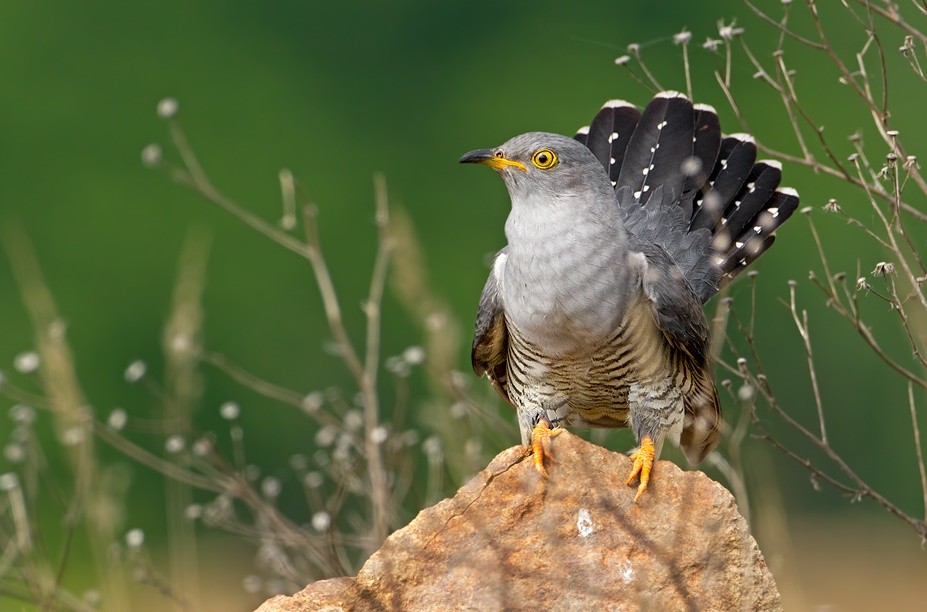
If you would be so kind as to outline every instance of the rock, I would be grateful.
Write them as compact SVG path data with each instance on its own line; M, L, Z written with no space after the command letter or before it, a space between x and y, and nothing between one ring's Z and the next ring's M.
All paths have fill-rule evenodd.
M343 596L354 582L354 578L341 577L331 579L315 581L301 591L292 596L277 595L264 602L255 612L290 612L313 611L338 612L351 609L346 602Z
M758 548L729 491L700 472L684 471L666 460L656 464L649 488L637 505L633 501L635 489L623 484L632 462L625 456L591 444L567 432L552 440L553 462L549 465L550 479L542 480L521 446L505 450L451 498L421 512L408 526L393 533L354 578L315 582L292 597L277 596L260 607L258 612L290 612L314 610L711 610L779 610L780 596Z

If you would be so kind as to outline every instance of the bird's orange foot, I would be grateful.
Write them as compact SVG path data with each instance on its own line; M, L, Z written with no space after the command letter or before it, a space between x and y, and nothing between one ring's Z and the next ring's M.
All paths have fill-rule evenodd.
M550 445L550 440L560 434L563 430L558 428L551 429L550 424L547 420L541 419L532 431L529 451L533 454L535 466L538 472L544 477L548 477L548 473L545 465L545 459L552 460L552 455Z
M638 476L640 480L636 496L634 501L637 502L647 488L649 481L655 454L655 449L653 441L650 436L644 436L641 441L639 448L629 455L634 462L625 484L631 485Z

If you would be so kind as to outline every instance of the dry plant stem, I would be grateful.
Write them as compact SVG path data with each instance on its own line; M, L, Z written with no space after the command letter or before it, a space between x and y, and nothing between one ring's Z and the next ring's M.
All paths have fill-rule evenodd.
M378 233L378 246L368 296L363 308L367 318L366 349L364 373L361 389L364 399L364 415L365 453L368 465L373 515L372 552L376 550L388 534L390 517L390 494L381 449L374 432L379 426L379 400L377 392L377 377L379 366L381 323L381 308L390 257L393 246L389 234L388 195L385 181L382 175L375 175L375 217Z
M872 499L888 511L912 527L922 539L927 538L927 523L908 515L895 504L883 496L860 477L830 445L803 426L779 405L765 375L762 381L748 373L748 379L757 386L765 400L772 410L792 428L824 453L826 457L836 465L839 470L852 481L853 487L841 482L816 467L807 459L802 457L782 444L764 430L760 437L770 442L778 449L816 475L826 480L833 486L858 498L865 497ZM761 423L758 419L754 422L762 429Z
M732 54L732 50L730 40L724 39L725 50L724 59L724 72L723 81L726 87L730 87L731 83Z
M622 66L635 81L646 90L652 93L659 90L654 89L652 84L646 82L644 78L633 70L631 68L629 64L622 64Z
M660 84L653 74L648 68L644 62L640 53L639 48L635 47L629 50L631 54L637 61L639 66L650 82L655 91L663 91L664 89Z
M746 360L741 359L736 367L721 361L722 367L756 388L765 401L779 418L825 454L828 459L836 465L838 470L851 480L852 485L844 483L816 466L809 460L790 449L766 431L755 411L750 411L751 422L762 432L757 436L771 444L786 456L808 469L814 478L820 478L839 490L852 495L856 499L868 497L913 528L922 539L927 538L927 520L922 521L907 514L862 479L830 445L822 429L822 435L816 435L796 420L779 405L761 363L757 359L755 375L746 368ZM790 306L795 324L804 340L808 330L807 322L798 316L793 289ZM734 313L734 319L753 354L757 355L754 339L747 332ZM832 306L841 309L841 314L847 313L836 297L831 302ZM829 288L817 282L818 287L827 294ZM823 420L823 407L818 411L819 423ZM919 446L919 431L915 435L915 444ZM858 330L866 328L857 319ZM813 361L809 366L809 371L813 374ZM820 395L816 392L816 402L820 402ZM731 343L731 347L737 355L737 348ZM854 307L854 312L858 312L858 308Z
M192 432L192 414L199 403L202 386L197 368L203 315L201 307L201 297L205 279L210 239L196 232L191 232L186 239L181 256L178 277L174 290L171 315L165 327L163 337L163 349L165 356L165 389L163 411L170 424L164 433L168 436L179 436L184 440L189 440ZM182 601L174 602L184 608L189 608L188 600L199 601L198 556L193 522L185 518L185 509L194 501L189 484L173 479L165 479L171 584L185 595ZM172 461L165 456L166 463Z
M919 40L922 44L927 44L927 35L917 29L906 22L901 16L894 3L886 3L886 7L875 5L869 0L854 0L856 3L902 29L908 34L913 36ZM914 0L914 4L918 9L927 14L927 9L922 0Z
M218 472L225 475L225 484L224 488L228 494L242 501L261 520L266 522L267 528L260 531L253 531L249 533L249 537L271 537L276 541L291 548L296 549L311 558L318 567L327 567L325 556L314 543L313 539L302 530L285 517L281 515L278 509L268 503L251 487L247 481L221 458L215 454L211 454L210 459L217 468Z
M770 25L778 29L783 36L787 36L811 48L823 50L824 46L816 42L801 36L786 27L786 21L777 21L759 9L748 0L743 0L743 3L758 17ZM785 10L788 11L788 5L786 5ZM782 43L780 37L780 48Z
M306 257L305 245L285 232L251 213L218 191L209 180L191 147L178 121L172 118L168 121L171 138L184 163L184 169L167 165L168 171L175 180L190 187L206 199L216 204L260 233L301 256Z
M344 326L341 309L328 268L327 264L322 254L316 222L316 210L314 206L308 205L303 207L303 217L306 236L306 243L303 250L312 268L320 292L327 321L340 356L347 366L352 375L359 384L364 380L364 369Z
M909 405L912 421L912 427L914 435L915 447L923 497L924 524L927 524L927 470L925 467L924 457L916 411L916 406L914 396L913 386L909 381L908 386L908 393Z
M707 463L721 472L731 487L740 512L747 524L751 525L751 517L749 499L745 482L743 478L743 474L740 472L718 452L712 452L706 457Z
M223 482L204 477L170 462L166 462L163 458L137 445L110 429L106 424L95 420L92 425L95 436L124 455L166 476L202 490L217 493L225 492L228 488Z
M777 74L781 83L775 85L774 87L779 93L789 118L795 138L802 151L804 157L809 160L815 159L804 139L796 114L797 98L792 81L790 77L789 71L784 62L783 52L779 49L774 55L776 62ZM744 49L747 48L746 42L743 42Z
M795 295L795 285L790 285L790 311L795 325L803 342L817 412L818 416L820 432L820 438L824 444L828 444L822 400L818 384L816 370L812 350L808 320L807 311L803 309L800 318L797 309Z
M800 36L788 29L784 21L778 21L763 12L747 0L743 0L745 5L753 12L784 35L810 48L826 52L843 79L854 91L869 109L882 138L903 159L908 158L903 148L889 134L887 119L879 104L866 95L866 88L859 85L853 75L831 47L816 12L815 2L809 1L821 41L815 42ZM816 133L834 165L828 165L808 156L807 151L803 149L803 155L797 156L769 147L757 139L756 144L760 151L784 161L805 166L823 174L839 178L854 186L863 188L880 199L892 203L894 195L878 185L871 185L854 177L846 170L827 144L817 124L801 111L806 122ZM729 80L716 70L716 79L731 107L745 131L752 132L732 93ZM900 208L919 221L927 222L927 214L908 203L901 201ZM927 183L915 169L910 176L926 194ZM760 74L767 75L767 72L752 54L748 54ZM764 76L764 81L781 91L768 77ZM793 129L798 130L797 124L793 123ZM781 44L777 52L781 52Z
M689 62L688 45L688 41L683 41L682 44L683 54L684 72L686 83L687 97L688 95L689 100L694 100L692 81Z
M233 362L229 358L222 354L214 352L207 352L202 355L201 360L213 366L236 382L262 396L299 409L303 407L304 395L290 389L285 388L270 382L246 370ZM323 426L338 426L342 424L340 419L320 409L314 412L303 412Z
M825 47L825 51L845 81L870 110L875 125L886 144L890 146L896 144L893 150L902 158L906 158L907 154L901 144L889 134L888 116L870 95L867 95L868 79L863 74L865 87L861 87L840 57L832 47L821 22L815 0L807 0L809 8L821 42ZM927 193L927 183L915 168L911 174L912 178L918 185L923 193ZM866 5L871 7L870 3L866 1ZM860 65L862 60L858 56ZM884 61L882 65L884 71Z
M391 246L388 234L388 205L383 178L376 178L376 215L379 234L378 251L368 297L364 305L367 322L366 349L363 363L347 334L336 292L320 246L314 207L308 205L303 207L303 215L306 243L301 242L251 213L219 192L211 183L203 170L177 121L172 119L169 123L173 141L184 163L184 169L171 168L174 177L269 238L306 258L312 267L322 299L327 321L340 356L357 382L364 404L365 456L371 488L372 516L371 550L375 550L388 534L390 501L386 474L380 449L371 433L378 427L379 405L377 390L377 373L379 365L380 310ZM286 181L281 177L285 201L287 192Z
M891 252L897 255L898 261L908 280L923 309L927 311L927 298L924 294L917 279L917 275L912 271L904 254L895 236L896 234L892 222L886 217L884 212L877 202L872 198L870 190L867 190L871 206L881 222L885 231L885 236L890 246ZM857 171L862 180L862 170L857 163Z
M297 220L296 217L297 208L296 199L296 189L295 180L291 171L287 169L282 169L279 173L279 179L281 187L281 198L283 205L283 215L280 222L281 229L290 230L295 228Z
M824 268L824 272L828 279L826 288L817 278L813 279L814 284L822 291L827 298L827 304L853 325L856 330L874 352L890 367L918 386L927 389L927 380L922 379L898 363L885 352L876 340L870 328L864 324L859 315L859 309L855 304L855 300L845 288L844 291L849 309L845 306L834 284L835 276L831 273L824 247L813 221L809 214L808 223L818 251L818 256ZM915 355L919 355L917 345L914 339L915 336L905 323L904 327L908 335ZM900 303L892 303L903 320L906 320ZM890 247L880 241L886 248Z
M58 436L75 441L68 448L67 456L74 478L73 496L65 518L66 529L74 531L80 523L86 527L97 576L103 581L105 599L113 609L127 609L128 602L121 571L108 562L108 549L116 540L114 520L105 511L105 501L110 493L100 487L101 480L94 453L88 410L74 368L72 356L65 335L65 324L58 314L52 295L45 284L32 246L21 227L8 224L2 228L3 242L36 335L36 345L42 364L40 375L54 416ZM63 573L59 567L56 577L59 581Z
M828 287L824 285L818 280L814 279L814 283L827 298L828 305L839 313L851 323L853 327L875 354L887 365L920 388L927 389L927 380L918 376L900 364L884 351L871 330L859 317L858 307L853 306L852 310L848 310L837 295L831 292Z
M368 367L377 368L377 359L370 361L370 348L378 352L379 326L379 310L389 251L382 243L385 237L381 230L377 259L371 281L370 293L364 307L367 318L368 350L363 365L357 355L344 327L340 308L328 268L321 250L315 219L315 209L310 206L304 206L304 222L307 238L306 250L320 290L327 319L340 354L355 378L363 398L365 414L365 446L368 451L374 446L374 453L366 457L371 488L373 526L371 546L375 549L388 533L389 518L387 512L388 496L387 481L378 446L372 444L374 438L369 434L377 425L379 405L376 389L376 371L370 377ZM378 195L378 225L380 221L379 201L386 207L386 198L380 200ZM369 342L373 335L375 339L373 348ZM384 215L384 223L388 222L388 216Z
M919 361L922 366L927 367L927 360L920 344L920 340L910 326L910 322L901 299L897 292L896 285L893 279L889 277L887 283L891 297L889 301L892 306L892 310L898 314L903 329L905 333L914 357Z
M206 352L201 356L202 361L211 365L227 375L235 381L263 396L297 408L301 407L304 396L295 391L282 387L263 379L256 375L249 372L233 362L225 355L215 352Z

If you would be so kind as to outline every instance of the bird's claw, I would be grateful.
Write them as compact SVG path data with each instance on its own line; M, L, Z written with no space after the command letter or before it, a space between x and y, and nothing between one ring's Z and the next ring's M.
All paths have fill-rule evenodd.
M546 420L542 419L537 424L532 431L529 452L533 455L535 467L542 477L547 478L548 474L545 464L545 459L552 460L553 458L550 446L550 440L560 434L564 430L557 428L551 430L550 423Z
M639 448L632 452L630 456L633 461L633 466L627 478L626 484L631 485L638 476L640 480L637 492L634 500L636 503L647 489L653 464L655 453L655 449L653 441L650 436L644 436L641 440Z

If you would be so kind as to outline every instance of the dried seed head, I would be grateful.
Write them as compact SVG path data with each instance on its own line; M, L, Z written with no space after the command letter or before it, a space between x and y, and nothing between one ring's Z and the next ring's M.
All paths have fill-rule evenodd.
M144 543L145 535L142 529L135 528L126 533L125 538L126 545L130 548L136 549L141 547Z
M223 419L231 421L237 419L240 415L241 410L239 403L232 401L226 401L220 407L220 414Z
M41 363L41 360L38 353L34 351L28 351L18 354L14 359L14 369L18 372L25 374L33 373L38 369Z
M31 425L35 421L36 415L35 409L27 405L17 404L10 408L9 413L9 418L15 423L21 425Z
M318 532L324 532L331 526L331 515L327 512L323 511L319 511L314 513L311 520L312 527Z
M156 144L149 144L143 148L141 155L141 159L144 166L151 168L156 167L162 162L162 150L160 146Z
M387 428L381 425L373 429L370 434L370 438L373 443L379 445L384 443L388 439L389 432Z
M282 489L281 481L274 477L270 476L263 479L261 483L261 490L264 496L268 498L275 498L279 496Z
M7 492L14 490L19 487L19 479L16 473L12 472L0 474L0 491Z
M873 276L884 276L891 275L895 273L895 267L893 263L889 262L878 262L872 272Z
M114 431L121 431L125 426L127 422L127 414L125 410L121 408L116 408L109 413L107 420L107 426Z
M744 29L736 27L736 21L732 21L729 25L722 22L718 22L718 33L723 40L729 41L744 33Z
M147 367L144 361L139 360L135 360L128 365L124 373L124 378L127 382L132 383L138 382L140 380L144 377L147 371Z
M185 441L183 437L179 435L173 435L168 437L165 443L165 450L170 454L176 454L182 451L185 447Z
M179 109L179 105L176 99L169 97L161 99L157 106L157 114L159 118L166 119L174 117L177 113Z
M723 41L717 39L707 38L703 44L703 48L712 52L716 52L723 43Z

